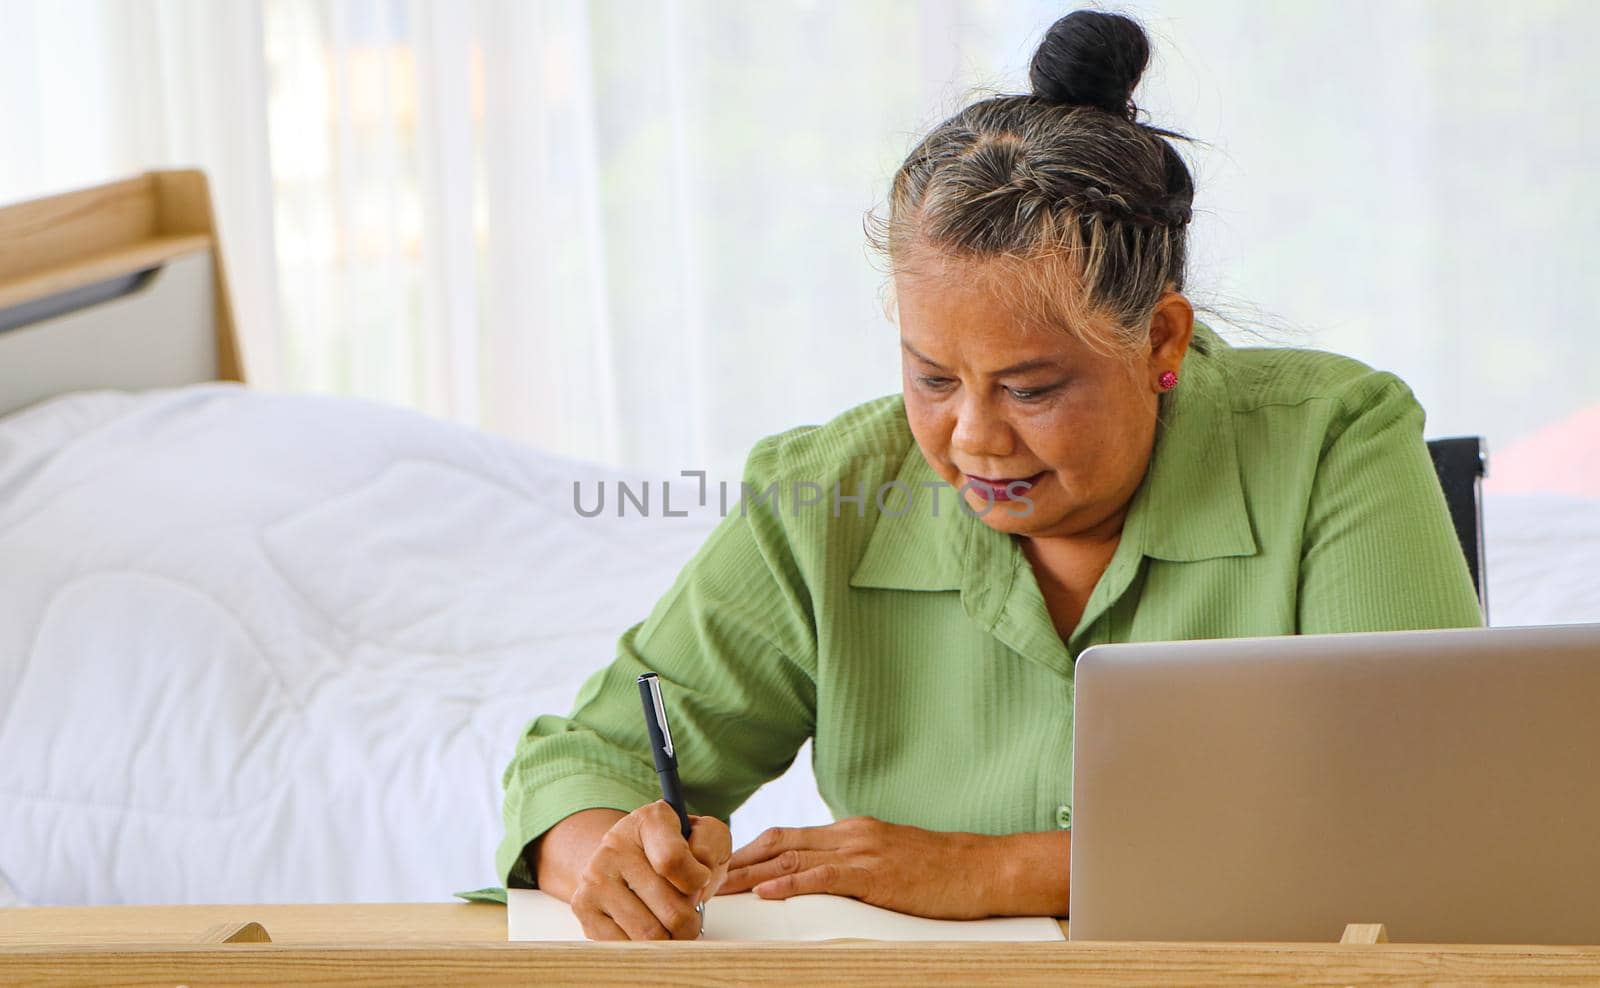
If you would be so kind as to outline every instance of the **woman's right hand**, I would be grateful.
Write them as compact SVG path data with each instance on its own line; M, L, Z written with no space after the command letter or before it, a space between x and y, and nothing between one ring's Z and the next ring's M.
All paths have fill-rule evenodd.
M691 836L684 840L676 812L662 800L642 807L616 821L602 837L578 878L569 904L591 940L639 940L694 939L700 935L701 921L695 905L709 900L723 883L732 849L730 829L721 820L706 816L691 816Z

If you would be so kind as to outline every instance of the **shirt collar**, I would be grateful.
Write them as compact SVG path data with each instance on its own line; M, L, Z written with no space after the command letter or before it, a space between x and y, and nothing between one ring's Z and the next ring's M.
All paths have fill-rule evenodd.
M851 587L937 591L961 589L967 569L968 541L972 534L966 523L979 523L977 519L968 517L956 500L956 493L927 463L918 445L912 440L893 481L903 485L911 495L906 510L898 514L881 512L866 549L850 580Z
M1123 537L1141 555L1177 562L1256 554L1258 548L1249 518L1239 467L1230 403L1229 346L1198 321L1179 387L1162 397L1156 439L1147 473L1130 506ZM882 512L865 551L850 580L851 587L933 591L958 590L975 582L973 567L993 564L996 578L1008 579L1013 563L1005 554L979 551L1001 536L961 509L953 489L934 472L912 440L895 478L912 493L907 510L897 516Z
M1124 535L1133 534L1143 555L1174 562L1190 562L1222 557L1254 555L1259 549L1250 523L1238 458L1231 400L1235 385L1230 373L1232 348L1207 327L1197 321L1191 346L1184 362L1179 387L1162 396L1156 440L1146 477L1131 505Z

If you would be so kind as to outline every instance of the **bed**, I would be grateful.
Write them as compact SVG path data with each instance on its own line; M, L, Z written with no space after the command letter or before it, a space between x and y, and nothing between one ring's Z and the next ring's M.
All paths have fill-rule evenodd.
M495 882L491 852L500 835L499 778L522 728L537 713L566 711L582 680L610 659L616 636L644 615L717 520L708 507L684 518L580 516L572 507L574 481L589 491L622 475L408 411L340 397L266 394L246 386L204 177L197 172L164 172L0 210L0 904L425 901ZM1487 566L1497 625L1600 620L1600 511L1585 497L1485 496ZM764 788L733 817L736 842L770 825L827 822L804 750L787 775Z
M266 394L245 387L203 175L166 172L0 211L0 482L0 901L46 904L438 900L495 882L491 855L500 835L499 778L521 730L535 714L566 711L584 677L609 660L617 635L644 616L717 519L704 510L685 518L580 516L573 510L573 482L592 492L620 475L400 409L345 398ZM826 821L803 756L794 775L742 809L734 827L750 836L772 821Z

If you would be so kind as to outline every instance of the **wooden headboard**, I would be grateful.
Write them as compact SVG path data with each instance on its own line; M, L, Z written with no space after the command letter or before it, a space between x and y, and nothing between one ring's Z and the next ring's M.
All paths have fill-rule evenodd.
M221 380L245 380L206 178L197 170L151 172L128 180L0 208L0 415L69 391L104 388L139 390Z

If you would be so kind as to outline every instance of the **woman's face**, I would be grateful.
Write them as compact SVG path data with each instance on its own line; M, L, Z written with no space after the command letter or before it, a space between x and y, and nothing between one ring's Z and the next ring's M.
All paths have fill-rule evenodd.
M1161 372L1178 369L1189 338L1193 312L1180 294L1165 295L1153 321L1151 350L1130 360L1101 354L1065 332L1025 328L996 289L996 270L946 259L935 265L919 265L916 274L896 272L895 286L902 345L903 392L910 426L926 460L994 530L1031 537L1106 538L1120 532L1127 505L1143 479L1154 439ZM1174 338L1173 327L1182 322L1181 339Z

